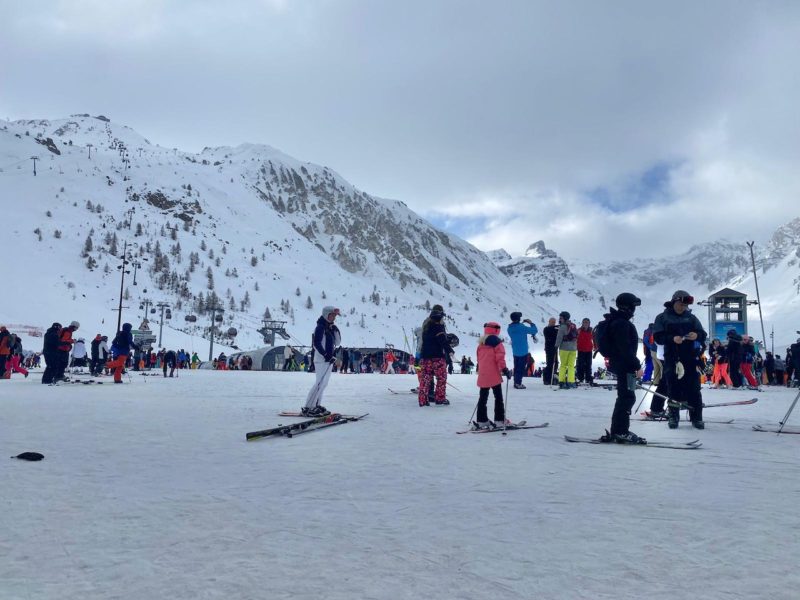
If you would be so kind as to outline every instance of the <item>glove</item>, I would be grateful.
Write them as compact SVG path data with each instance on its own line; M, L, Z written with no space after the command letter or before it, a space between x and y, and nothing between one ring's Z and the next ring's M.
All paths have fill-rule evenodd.
M538 343L538 339L536 335L532 335L532 339L534 343Z
M511 378L511 372L507 367L502 370L502 374L507 380Z
M683 365L680 361L676 363L676 375L678 379L682 379L683 378L685 374L685 370Z

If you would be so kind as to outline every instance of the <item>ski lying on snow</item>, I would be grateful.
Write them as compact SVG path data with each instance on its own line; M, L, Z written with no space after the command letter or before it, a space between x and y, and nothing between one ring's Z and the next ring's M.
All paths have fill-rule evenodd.
M527 429L545 428L549 426L549 422L547 422L535 425L527 425L524 420L517 423L506 425L505 431L509 431ZM505 429L502 426L489 429L471 429L455 432L458 434L474 433L479 434L493 432L501 432Z
M357 421L366 416L366 414L356 417L344 418L340 418L331 422L324 422L320 424L315 424L301 430L286 432L283 436L290 438L304 433L308 433L326 428L345 424L351 422Z
M290 417L302 417L309 418L298 411L280 411L277 416ZM347 415L336 413L330 413L327 415L319 415L322 416L329 416L332 414L336 414L343 418L351 420L361 418L356 415Z
M398 395L404 394L407 392L403 392L397 391L391 388L386 388L393 394ZM416 389L412 389L406 393L413 394L418 394L418 392Z
M640 413L642 418L637 419L640 421L661 422L665 422L669 419L666 416L662 417L654 418L650 416L649 411L645 411ZM703 419L704 423L719 424L730 424L734 423L734 419L722 420L711 420Z
M676 443L670 442L649 441L645 444L621 444L614 442L604 442L595 438L585 438L575 437L564 435L565 441L576 443L600 444L605 445L628 446L634 446L677 449L699 449L703 444L698 440L683 443L681 442Z
M777 433L779 432L779 426L771 425L766 426L762 425L755 425L751 428L755 431ZM779 433L794 434L800 434L800 428L796 427L784 427Z
M250 441L272 436L281 436L289 434L293 435L312 426L322 424L344 421L355 421L367 416L368 413L357 417L346 417L335 413L328 415L319 417L287 425L280 425L272 428L246 433L246 440Z

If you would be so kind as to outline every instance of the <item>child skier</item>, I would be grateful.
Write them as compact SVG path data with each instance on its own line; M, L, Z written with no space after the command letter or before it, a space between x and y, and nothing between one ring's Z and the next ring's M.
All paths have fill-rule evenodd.
M504 405L502 391L502 377L510 378L511 374L505 363L505 350L502 340L499 336L501 326L495 322L484 323L484 334L479 340L477 351L478 377L477 384L480 389L477 410L477 419L474 425L477 429L487 429L499 427L503 427L505 420ZM487 404L490 388L493 393L495 402L494 411L494 422L488 421Z

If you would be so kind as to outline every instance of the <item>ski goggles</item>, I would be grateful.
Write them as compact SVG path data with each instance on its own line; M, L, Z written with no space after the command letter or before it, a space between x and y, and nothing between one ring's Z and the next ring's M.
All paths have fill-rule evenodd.
M687 295L683 296L673 297L672 301L675 302L680 302L685 304L690 305L694 303L694 297L690 295Z

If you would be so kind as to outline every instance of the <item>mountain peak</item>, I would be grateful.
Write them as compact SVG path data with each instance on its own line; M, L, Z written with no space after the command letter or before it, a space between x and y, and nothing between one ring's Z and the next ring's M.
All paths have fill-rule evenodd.
M552 258L557 257L557 253L555 251L547 249L543 240L539 240L530 245L525 251L524 256L530 258Z

